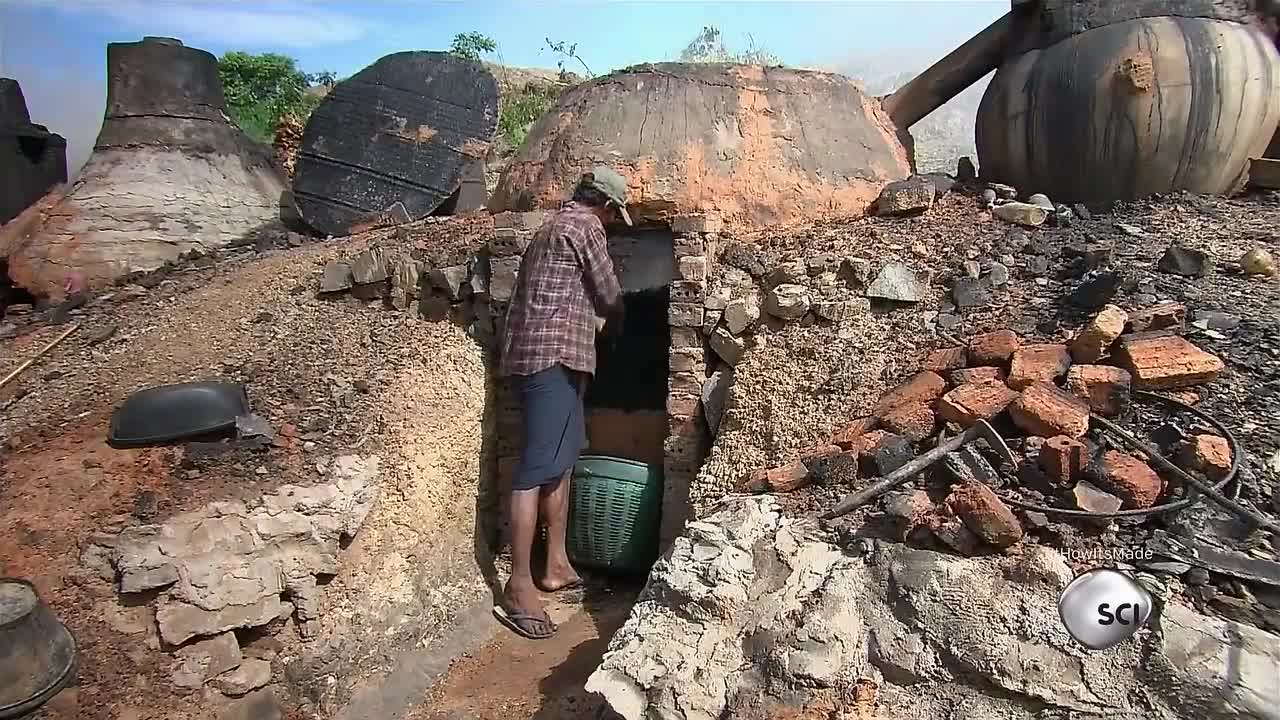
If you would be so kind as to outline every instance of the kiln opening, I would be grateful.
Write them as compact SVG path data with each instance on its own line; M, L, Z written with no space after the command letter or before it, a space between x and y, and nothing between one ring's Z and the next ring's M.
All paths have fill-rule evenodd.
M664 462L664 442L668 433L666 406L668 392L670 331L669 322L670 286L674 276L673 235L667 230L634 230L609 237L609 249L624 295L626 318L621 336L602 335L597 341L597 373L585 396L589 453L607 455L658 465Z

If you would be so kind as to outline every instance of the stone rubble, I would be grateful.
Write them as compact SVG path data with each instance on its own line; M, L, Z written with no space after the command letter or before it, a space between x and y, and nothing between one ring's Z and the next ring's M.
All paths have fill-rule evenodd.
M270 682L270 663L243 658L233 630L253 628L293 617L303 638L318 614L320 588L316 580L337 574L340 543L354 537L378 497L379 456L346 456L335 457L328 469L331 479L316 485L284 485L255 502L215 502L198 511L177 515L163 524L132 526L115 535L98 536L82 552L85 562L118 579L119 592L128 595L155 591L154 610L160 637L175 650L174 684L192 689L208 682L228 694L242 695ZM102 557L108 566L96 563Z
M949 717L957 707L974 720L1075 715L1171 719L1189 717L1187 704L1204 720L1267 716L1280 702L1275 670L1280 662L1280 645L1269 633L1205 616L1176 602L1165 603L1148 628L1106 652L1081 652L1057 618L1057 596L1074 574L1056 550L1031 545L1014 555L962 558L875 539L835 537L808 521L785 518L772 497L727 499L709 516L692 523L653 570L630 618L612 639L600 667L589 677L587 689L604 697L613 711L626 720L663 717L709 720L723 717L756 720L784 717L854 717L859 687L876 686L880 711L896 717ZM910 525L922 498L910 495L894 499L895 513Z

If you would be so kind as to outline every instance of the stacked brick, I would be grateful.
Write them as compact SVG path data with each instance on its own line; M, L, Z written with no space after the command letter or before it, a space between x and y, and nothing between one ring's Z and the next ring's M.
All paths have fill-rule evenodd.
M704 323L709 258L713 256L719 226L714 217L698 215L673 218L676 278L671 287L668 320L670 326L669 381L667 402L668 436L664 446L664 484L662 518L660 537L664 547L679 535L690 513L689 491L708 449L709 440L702 417L701 397L708 370L706 343L701 332Z

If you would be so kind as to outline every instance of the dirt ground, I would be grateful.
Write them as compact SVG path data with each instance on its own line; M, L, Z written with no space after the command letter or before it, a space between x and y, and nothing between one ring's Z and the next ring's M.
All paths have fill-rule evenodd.
M626 619L637 595L636 587L612 588L596 585L581 596L550 600L547 611L560 628L554 637L543 641L529 641L509 632L500 632L493 641L477 651L459 659L420 705L406 715L405 720L590 720L613 717L600 698L588 695L583 688L588 677L597 668L612 636Z
M305 672L275 675L311 699L313 714L342 707L362 681L396 666L396 649L446 640L456 606L486 599L482 553L474 546L476 486L485 455L485 369L478 348L455 326L429 324L353 300L325 301L314 297L315 278L327 260L355 255L368 240L357 238L231 258L174 273L149 289L123 288L78 310L79 331L0 395L0 574L28 578L75 635L81 648L77 685L48 705L41 716L61 720L185 720L198 717L246 717L244 707L176 691L144 599L120 600L109 583L80 566L79 548L95 534L163 519L214 500L256 497L286 482L314 482L325 459L346 452L383 454L390 469L380 507L343 556L344 571L324 593L330 629L322 644L301 644L284 628L285 661ZM1018 233L957 195L923 218L822 224L756 240L765 255L803 255L825 251L898 259L935 273L931 297L914 307L880 315L853 333L793 326L772 331L764 351L750 353L739 370L737 400L694 497L710 501L744 471L784 459L859 413L880 390L915 370L919 356L940 342L933 332L940 313L959 319L948 333L960 337L995 327L1011 327L1029 338L1061 339L1088 316L1061 301L1079 280L1065 270L1072 243L1111 242L1117 263L1133 280L1117 299L1128 308L1140 305L1138 294L1238 315L1243 323L1233 332L1191 338L1227 361L1230 370L1205 390L1204 409L1229 421L1248 452L1242 497L1261 507L1273 494L1263 462L1280 448L1279 283L1240 277L1225 267L1208 278L1180 278L1155 271L1158 255L1173 241L1210 250L1226 261L1259 244L1280 253L1273 231L1280 209L1272 196L1232 201L1183 197L1136 205L1065 228ZM580 689L634 599L633 589L556 607L561 633L553 640L532 644L495 629L492 641L457 661L409 716L417 720L464 718L594 718L602 711ZM235 450L213 459L193 460L181 447L115 451L104 443L111 413L129 393L142 387L196 379L247 382L252 407L279 431L276 441L263 451ZM1040 277L1013 266L1011 285L988 306L967 312L949 308L945 285L963 258L989 258L1048 256L1052 269ZM7 316L0 325L0 367L12 368L66 327ZM807 511L831 498L814 493L791 499ZM1117 223L1140 229L1136 238Z
M91 537L140 523L157 522L216 500L257 498L284 483L315 483L329 458L348 453L383 455L382 499L343 557L343 571L325 591L325 626L341 637L363 634L378 638L345 655L298 642L290 624L279 631L287 647L275 672L281 680L285 664L319 654L340 658L344 664L323 668L350 681L385 664L405 635L445 632L453 607L485 591L477 566L476 503L484 447L483 417L487 400L484 359L478 347L457 326L429 324L355 300L331 302L314 297L315 278L325 261L358 253L367 240L358 238L263 253L247 252L168 276L148 289L130 286L97 298L71 316L81 329L0 393L0 575L29 579L80 644L77 685L43 710L47 718L182 720L236 710L222 700L174 689L145 598L119 599L110 582L81 566L80 549ZM109 418L121 401L137 388L189 380L220 380L246 383L252 411L263 416L278 435L264 450L236 448L198 459L182 446L121 451L106 446ZM12 368L66 328L41 317L9 315L0 326L0 367Z

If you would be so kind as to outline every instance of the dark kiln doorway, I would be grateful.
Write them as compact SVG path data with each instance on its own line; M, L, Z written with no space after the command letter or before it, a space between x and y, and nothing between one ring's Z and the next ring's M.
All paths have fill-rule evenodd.
M670 330L669 321L670 285L674 277L673 235L664 230L635 230L609 237L609 248L624 295L626 318L622 334L616 337L606 334L597 340L597 373L587 391L585 399L589 445L588 452L625 458L658 465L663 464L665 439L668 433L666 407L668 392Z

